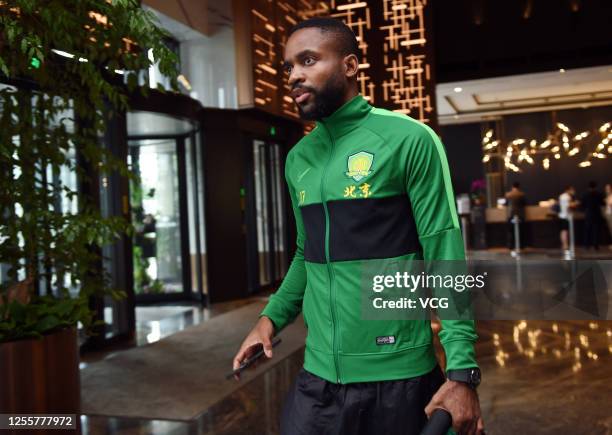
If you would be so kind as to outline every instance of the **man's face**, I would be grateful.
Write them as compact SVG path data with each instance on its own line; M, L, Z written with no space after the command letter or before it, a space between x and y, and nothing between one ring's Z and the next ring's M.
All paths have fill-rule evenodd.
M305 120L319 120L330 115L343 104L348 84L344 72L342 56L335 47L332 34L323 32L318 28L304 28L294 32L288 40L285 47L283 68L289 73L288 83L291 89L291 96L297 105L300 117Z

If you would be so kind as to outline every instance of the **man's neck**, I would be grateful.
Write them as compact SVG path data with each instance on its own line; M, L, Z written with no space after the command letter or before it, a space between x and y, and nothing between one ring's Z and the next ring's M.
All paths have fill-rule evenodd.
M350 86L347 90L344 97L343 104L347 102L359 94L359 93L356 87Z

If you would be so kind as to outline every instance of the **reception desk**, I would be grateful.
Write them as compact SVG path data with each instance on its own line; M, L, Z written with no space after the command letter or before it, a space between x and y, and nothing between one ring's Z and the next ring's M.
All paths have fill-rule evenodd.
M525 222L521 227L525 246L538 248L555 249L560 249L560 219L547 207L528 205L525 210ZM510 234L511 228L508 223L507 210L505 206L486 208L485 213L486 225L479 228L486 228L484 238L478 233L477 226L471 226L471 246L476 247L480 245L473 241L478 239L485 242L486 247L510 247ZM574 223L576 246L583 245L584 214L580 211L574 211ZM610 243L610 237L608 233L607 226L603 223L600 235L600 243L604 245Z
M551 215L549 208L540 206L528 205L525 209L525 219L527 222L540 221L553 221L557 219L555 215ZM502 206L500 207L488 207L486 210L486 219L487 223L506 223L508 218L507 211L507 207ZM574 211L574 219L579 220L584 218L584 214L579 211Z

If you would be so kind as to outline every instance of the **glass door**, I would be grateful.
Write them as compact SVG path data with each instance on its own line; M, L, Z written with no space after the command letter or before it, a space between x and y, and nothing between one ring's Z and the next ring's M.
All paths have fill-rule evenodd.
M130 184L130 199L132 223L134 227L133 254L134 272L133 270L135 295L182 293L185 289L184 268L182 252L179 179L178 174L177 139L168 139L152 140L129 140L129 165L134 176Z
M130 182L130 205L132 222L134 229L132 250L134 290L136 302L155 302L185 300L199 300L204 301L207 293L205 260L203 163L200 136L196 123L160 114L144 112L130 112L128 116L128 165L132 174Z
M286 273L288 266L286 236L286 214L285 207L284 166L282 156L282 149L279 144L255 139L252 142L252 179L248 189L248 201L250 208L248 223L249 242L248 246L249 252L248 258L249 264L249 288L251 292L272 286L281 281Z

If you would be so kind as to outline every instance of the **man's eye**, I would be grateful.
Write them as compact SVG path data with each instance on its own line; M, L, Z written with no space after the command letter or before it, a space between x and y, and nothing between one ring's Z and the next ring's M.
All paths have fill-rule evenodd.
M314 58L309 57L304 60L304 64L307 65L309 65L315 62Z
M286 73L289 74L291 73L292 68L291 66L287 66L284 68Z

